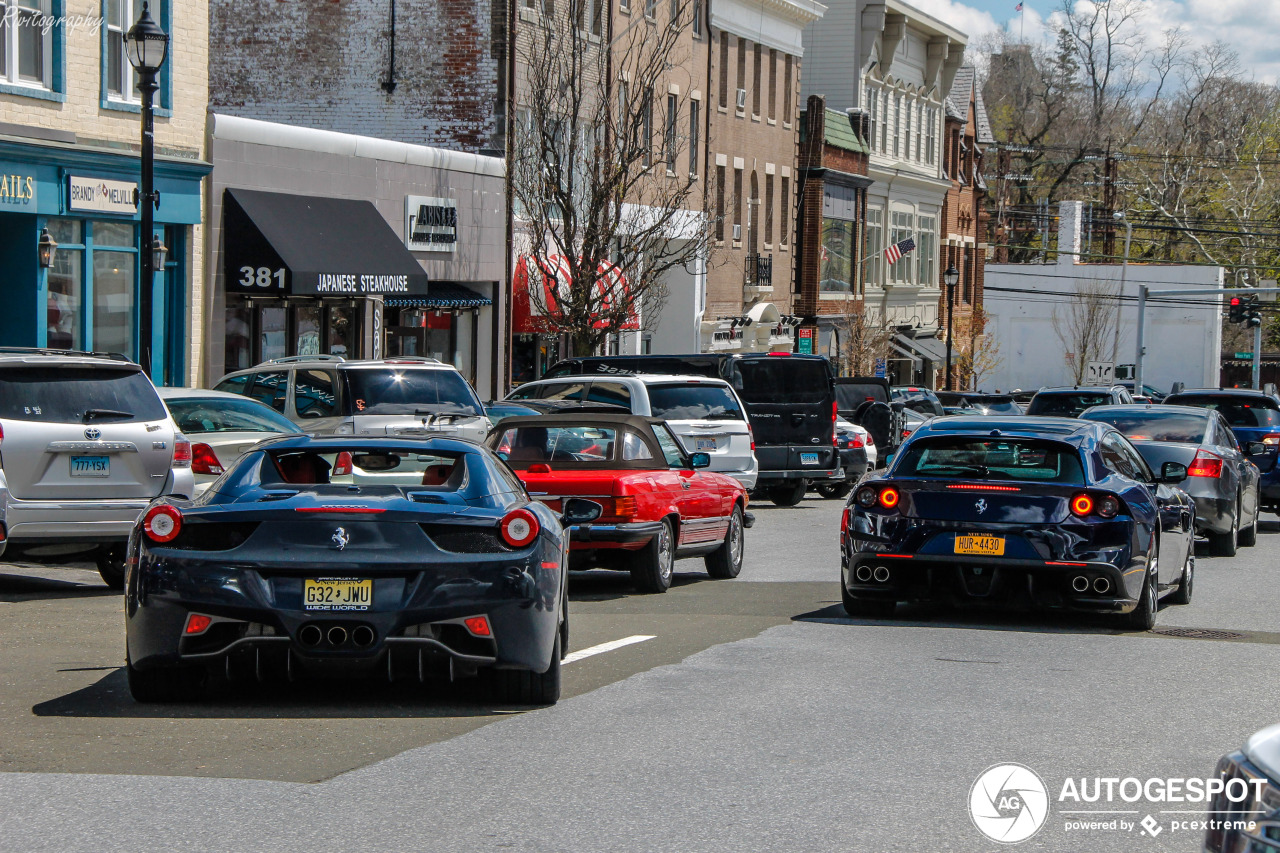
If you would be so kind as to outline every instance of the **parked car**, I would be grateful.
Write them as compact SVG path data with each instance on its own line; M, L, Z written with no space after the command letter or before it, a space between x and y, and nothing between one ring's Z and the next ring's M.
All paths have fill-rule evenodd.
M594 521L601 507L588 501L568 502L561 515L532 500L510 470L485 448L461 440L288 436L263 442L231 464L226 475L197 502L166 497L152 502L133 529L126 600L126 669L130 692L142 703L195 699L207 671L280 681L303 672L324 675L366 673L417 678L433 673L453 678L491 671L500 701L524 704L555 703L560 691L560 661L567 649L567 523ZM354 489L342 456L366 470L383 472L383 482Z
M159 388L159 395L181 432L191 443L191 467L197 495L204 492L225 470L228 465L259 442L268 438L300 432L297 426L274 410L251 399L218 391L182 388Z
M725 353L592 357L565 359L549 369L543 378L616 376L634 373L654 373L716 377L727 380L745 404L755 443L755 455L760 469L755 490L783 507L797 505L813 482L843 480L833 442L836 407L833 372L825 357L774 352L770 353Z
M1147 398L1154 403L1163 403L1167 393L1160 391L1153 386L1144 383L1141 394L1135 393L1135 383L1131 380L1123 380L1115 382L1115 384L1126 389L1132 396L1136 397L1141 396Z
M164 495L192 496L191 445L182 435L141 367L120 355L6 347L0 349L0 439L3 443L3 469L0 474L0 552L30 560L53 559L65 561L70 554L82 553L94 560L105 584L118 590L123 585L126 545L135 520L154 498Z
M1263 729L1250 736L1241 749L1223 756L1217 763L1215 777L1223 782L1223 790L1215 794L1207 808L1208 815L1214 820L1208 822L1203 844L1203 853L1280 853L1280 723Z
M930 389L918 386L894 386L892 390L892 400L902 403L907 409L933 416L941 416L946 414L943 406L936 394Z
M580 402L609 405L636 414L665 420L678 437L687 452L706 452L710 457L712 470L734 477L749 490L756 486L759 469L754 450L752 432L742 402L730 384L722 379L699 376L634 374L586 380L579 377L544 379L523 384L511 392L504 401L508 403L535 403L545 400L560 404Z
M838 415L856 425L864 427L874 439L877 446L887 454L893 452L900 442L905 420L903 403L892 400L891 386L888 379L883 377L838 377L834 380Z
M1023 411L1014 400L1013 395L1002 395L968 391L958 392L938 391L936 395L948 414L991 415L1003 416L1008 415L1021 415Z
M1196 532L1209 538L1214 556L1234 556L1238 545L1248 547L1256 543L1259 506L1259 471L1250 460L1262 454L1265 446L1251 441L1243 452L1222 416L1211 410L1172 405L1135 405L1094 407L1081 414L1081 418L1110 424L1130 440L1153 470L1159 470L1165 461L1176 461L1188 467L1187 477L1177 485L1193 497L1196 509Z
M886 471L867 476L851 496L841 527L843 605L850 616L891 616L898 601L953 600L965 604L1028 603L1038 607L1117 614L1128 628L1145 631L1154 625L1159 597L1171 593L1174 603L1189 603L1194 571L1193 502L1176 484L1186 477L1186 467L1167 461L1157 475L1128 440L1108 425L1090 421L1022 417L1001 419L953 417L931 421L915 431Z
M1086 409L1094 406L1130 404L1134 401L1128 391L1119 385L1111 386L1080 386L1043 388L1036 392L1029 403L1026 414L1030 416L1042 416L1075 418Z
M1270 394L1250 389L1197 389L1171 394L1165 398L1165 404L1215 409L1221 414L1242 448L1253 442L1261 442L1266 453L1249 456L1261 473L1261 503L1264 510L1280 513L1280 466L1276 463L1280 450L1280 401Z
M869 470L875 467L876 457L876 446L873 438L867 430L842 418L838 418L836 425L836 444L846 479L839 483L822 482L813 487L824 499L842 499L846 497L860 478Z
M491 425L475 392L454 366L429 358L408 356L382 360L347 361L337 355L283 357L226 375L214 388L219 391L250 397L270 406L309 433L372 436L444 436L483 442Z
M746 490L737 479L708 470L710 455L704 451L687 453L675 434L663 420L635 415L586 413L507 419L491 434L488 445L507 461L532 496L558 511L569 497L587 497L603 506L599 521L572 527L571 568L607 568L629 571L638 590L658 594L670 588L677 559L701 556L712 578L735 578L742 568L745 529L752 525Z
M536 400L526 399L519 402L505 401L489 401L484 404L485 414L496 427L504 418L519 416L523 417L562 413L575 411L616 412L629 412L627 407L604 403L570 400Z

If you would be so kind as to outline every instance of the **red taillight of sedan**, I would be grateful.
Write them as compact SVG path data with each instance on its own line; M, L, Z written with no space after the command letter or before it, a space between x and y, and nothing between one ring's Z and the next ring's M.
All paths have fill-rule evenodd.
M522 548L527 546L535 540L539 532L540 527L536 517L532 512L524 509L515 509L504 516L500 523L500 529L503 540L513 548Z
M1222 458L1206 451L1199 450L1187 472L1187 477L1219 478L1222 473Z
M221 475L225 470L212 447L206 443L196 443L191 446L191 466L193 473L209 475Z
M152 507L145 515L143 522L143 530L149 539L158 543L167 543L176 538L182 528L182 517L180 511L174 507L167 505Z

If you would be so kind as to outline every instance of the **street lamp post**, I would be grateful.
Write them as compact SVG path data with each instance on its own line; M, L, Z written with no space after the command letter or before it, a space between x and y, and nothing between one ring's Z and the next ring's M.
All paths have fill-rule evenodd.
M947 290L947 321L945 390L949 391L953 390L952 365L954 292L960 276L959 272L954 265L950 265L943 275Z
M142 96L141 161L141 189L136 202L141 205L141 232L140 247L141 283L139 301L139 363L148 375L152 374L153 296L156 267L156 244L160 242L154 237L154 213L159 203L159 195L154 189L154 125L153 98L158 89L157 76L166 60L169 37L149 14L149 3L143 2L141 16L123 38L128 59L139 76L138 89Z

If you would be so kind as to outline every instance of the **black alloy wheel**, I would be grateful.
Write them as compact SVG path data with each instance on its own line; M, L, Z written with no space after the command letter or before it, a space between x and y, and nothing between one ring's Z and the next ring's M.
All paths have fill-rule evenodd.
M1138 606L1131 612L1122 617L1126 627L1131 630L1148 631L1155 627L1158 604L1158 540L1159 532L1153 534L1154 539L1147 569L1144 575L1144 582L1140 594Z
M98 571L104 583L110 588L116 590L123 590L125 582L125 574L126 554L123 546L114 546L98 553L95 560Z

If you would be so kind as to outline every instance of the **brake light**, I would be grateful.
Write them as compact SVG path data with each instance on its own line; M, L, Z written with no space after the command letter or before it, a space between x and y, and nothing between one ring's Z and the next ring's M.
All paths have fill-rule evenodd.
M790 352L778 351L772 351L767 354L770 356L790 356L791 354Z
M1014 486L991 484L950 484L945 487L950 490L973 491L981 491L985 492L989 491L1020 492L1020 487Z
M176 435L174 439L172 460L171 466L175 468L187 468L191 466L192 460L192 446L190 441L182 435Z
M866 436L865 441L866 446L870 447L875 446L874 438L869 432Z
M525 509L515 509L504 516L500 523L500 529L502 537L511 547L520 548L527 546L535 540L541 527L533 513Z
M153 541L159 543L167 543L176 538L182 528L182 515L178 509L169 505L161 505L152 508L145 513L143 521L143 532Z
M879 502L882 507L886 509L893 509L898 505L900 498L898 490L893 487L887 487L880 492L879 497Z
M849 514L849 509L847 505L843 510L841 519L840 530L842 535L848 532Z
M1094 501L1088 494L1076 494L1071 501L1071 509L1074 514L1081 517L1085 517L1092 513L1094 506Z
M1280 434L1270 434L1263 437L1261 441L1265 446L1275 446L1280 445ZM0 440L3 437L1 429L0 431Z
M463 621L466 628L473 636L484 637L488 637L492 636L491 629L486 616L477 616L464 619Z
M207 630L212 623L212 618L203 614L190 613L184 631L185 635L197 635L202 633Z
M342 451L336 456L334 467L331 473L332 476L344 476L352 474L352 459L351 454L347 451Z
M194 473L210 475L220 475L224 473L224 469L211 446L206 443L197 443L191 446L191 467Z
M864 447L864 440L859 434L855 434L853 438L850 441L848 446L852 448L860 448Z
M1219 478L1222 473L1222 458L1201 449L1196 455L1192 463L1188 468L1188 477Z

